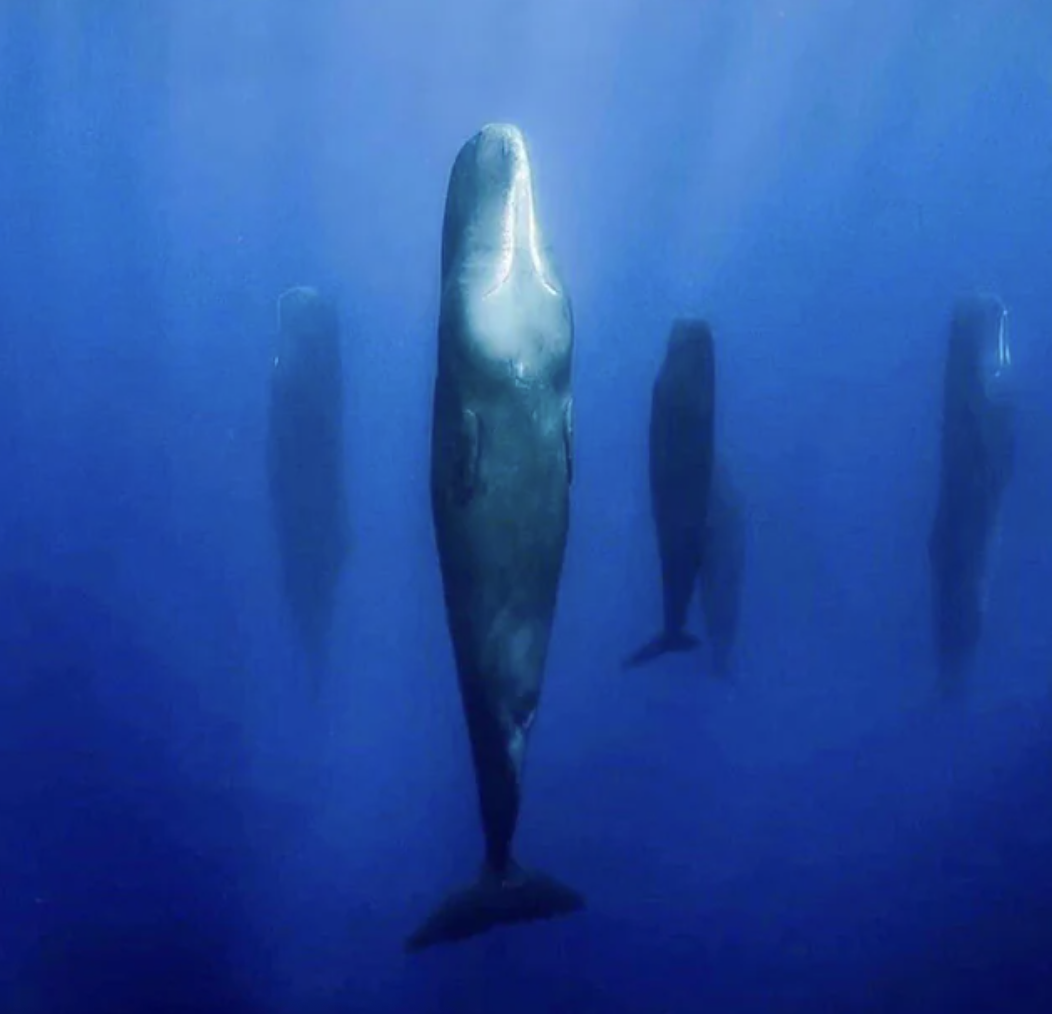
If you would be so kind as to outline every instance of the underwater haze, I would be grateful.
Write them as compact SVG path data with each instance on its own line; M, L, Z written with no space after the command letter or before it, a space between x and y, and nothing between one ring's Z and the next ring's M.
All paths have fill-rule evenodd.
M1052 393L1052 8L1043 0L350 0L4 1L0 11L0 1006L1 1014L337 1014L944 1012L1052 1010ZM574 305L575 463L569 538L538 721L531 739L516 854L585 894L584 911L409 955L402 942L450 889L475 876L483 857L475 784L443 602L428 491L443 205L459 148L489 122L516 123L530 143L539 219ZM714 679L704 650L624 671L621 660L659 625L662 596L646 474L649 398L673 318L708 319L716 347L717 434L747 508L747 558L734 679ZM937 499L943 366L952 303L971 291L995 291L1009 308L1019 421L1016 472L1004 499L984 632L963 701L937 703L927 542ZM295 285L317 286L337 302L342 327L349 550L336 598L327 670L318 693L283 599L265 453L278 295Z

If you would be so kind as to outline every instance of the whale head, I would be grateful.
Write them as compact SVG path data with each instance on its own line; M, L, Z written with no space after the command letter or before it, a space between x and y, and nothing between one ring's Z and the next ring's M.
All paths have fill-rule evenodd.
M666 348L666 368L676 374L697 377L712 373L714 368L714 345L712 332L708 323L704 320L692 318L679 318L673 321Z
M325 364L338 354L338 321L335 304L312 287L296 286L282 293L277 300L278 334L278 348L274 363L295 366L308 362Z
M560 287L544 247L536 215L533 182L528 148L521 129L509 124L486 125L462 147L455 161L448 184L442 238L442 275L445 279L456 265L470 261L474 268L483 268L488 276L487 295L499 290L515 271L529 272L552 295L560 294Z
M714 399L715 369L714 340L710 325L702 319L681 317L674 320L668 337L665 356L657 381L664 393L664 397L670 405L678 405L684 411L691 413L707 411Z
M667 355L671 358L710 359L713 355L713 337L711 328L707 321L694 318L678 318L673 321L667 344Z

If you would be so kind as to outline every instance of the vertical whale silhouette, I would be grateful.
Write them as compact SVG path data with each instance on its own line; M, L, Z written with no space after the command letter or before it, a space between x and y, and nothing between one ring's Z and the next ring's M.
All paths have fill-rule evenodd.
M699 578L705 551L707 518L714 465L715 367L712 331L706 321L680 318L673 323L664 359L653 387L649 434L649 474L652 516L656 531L662 578L663 624L660 632L626 659L625 667L636 667L670 652L687 651L699 645L697 639L685 630L688 608Z
M567 537L573 461L571 371L574 332L570 302L542 243L535 211L530 162L523 134L514 126L495 124L485 127L461 148L449 178L442 236L442 283L431 448L431 502L447 617L475 770L485 842L485 858L477 881L449 897L405 943L409 951L475 936L501 924L548 918L583 907L581 895L544 874L525 870L516 863L511 847L519 814L527 740L538 710Z
M344 396L340 332L336 305L311 287L293 287L282 294L278 301L278 337L271 378L267 456L268 475L284 593L296 634L308 658L317 685L326 661L336 594L349 543L345 478L343 418Z
M1003 496L1013 474L1016 440L1015 404L1011 389L1011 352L1008 342L1008 311L995 295L973 295L959 300L953 309L944 373L938 504L928 546L932 579L934 637L938 659L939 689L944 697L958 696L982 635L991 552Z

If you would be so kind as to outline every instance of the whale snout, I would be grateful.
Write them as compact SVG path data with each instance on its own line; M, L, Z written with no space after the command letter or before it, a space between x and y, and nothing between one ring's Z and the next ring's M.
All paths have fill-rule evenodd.
M513 216L518 197L530 180L530 167L528 151L522 130L512 124L492 123L484 126L463 145L454 163L448 187L443 229L442 256L442 272L444 277L456 260L472 249L497 248L506 246L509 239L509 218Z
M530 158L524 135L518 127L508 124L491 124L483 127L466 147L470 151L468 173L472 177L471 188L479 201L492 204L494 211L504 211L516 201L523 183L529 181L531 174Z
M680 365L693 364L696 369L712 370L714 358L714 341L710 325L706 320L690 318L677 318L674 322L668 338L666 354L668 361Z
M531 162L523 131L511 124L494 123L484 126L464 144L454 164L448 189L442 242L442 272L444 278L458 261L470 261L491 277L486 289L487 296L501 290L516 269L521 277L532 277L548 294L558 296L561 289L549 261L537 219Z
M517 166L523 163L528 163L528 153L524 136L520 128L512 124L494 123L483 126L476 136L476 148L480 152L507 162L512 174Z
M334 325L335 309L331 301L314 288L309 286L296 286L285 291L279 296L277 305L279 330L295 336L300 340L312 340L327 333Z

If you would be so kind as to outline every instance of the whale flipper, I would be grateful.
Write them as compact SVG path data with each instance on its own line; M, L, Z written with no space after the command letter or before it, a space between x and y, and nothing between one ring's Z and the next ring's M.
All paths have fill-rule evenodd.
M456 487L455 493L458 503L463 504L470 502L476 491L478 476L478 467L481 437L479 420L476 413L468 409L464 409L461 414L457 450L455 479Z
M574 473L573 434L574 430L573 417L573 401L571 397L567 402L563 418L563 440L566 463L567 485L572 485Z
M497 926L551 919L584 908L584 899L581 894L543 873L515 867L510 876L499 877L487 868L475 883L450 895L441 906L430 915L416 932L406 940L405 951L414 952L439 944L458 942L486 932Z
M628 657L623 664L623 669L633 668L650 662L666 654L687 652L697 649L700 643L697 638L684 632L670 634L660 634L649 641Z

